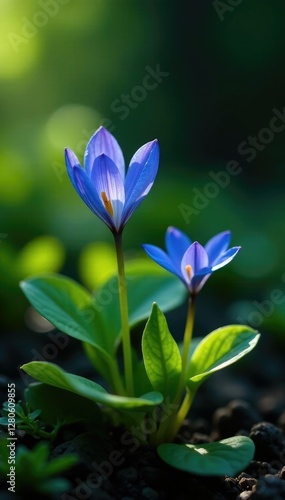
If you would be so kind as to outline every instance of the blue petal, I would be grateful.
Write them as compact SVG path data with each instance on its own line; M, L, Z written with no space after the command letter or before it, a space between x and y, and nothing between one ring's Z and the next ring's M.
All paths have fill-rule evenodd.
M181 278L181 273L177 272L176 268L173 265L170 259L166 253L158 247L148 244L143 244L142 246L146 252L150 257L151 258L162 267Z
M104 127L100 127L91 138L88 143L86 147L84 158L84 163L86 172L90 176L95 159L100 155L104 154L110 158L114 162L120 173L122 178L125 179L125 164L123 154L121 149L117 141L111 133L107 131Z
M119 229L121 222L121 216L125 201L125 194L124 183L119 171L115 164L109 157L103 154L96 158L92 169L91 180L97 192L99 198L101 198L104 207L102 196L102 193L105 193L112 206L114 212L113 217L116 228Z
M206 274L205 275L206 271L205 269L202 274L198 274L194 276L191 283L191 287L193 292L198 293L204 285L210 276L211 274L211 272Z
M191 241L186 234L174 227L168 227L166 234L165 242L166 244L166 248L171 260L176 268L180 272L181 267L181 263L183 256L186 251L190 246L192 242Z
M153 185L157 173L159 162L159 148L157 140L154 140L141 147L134 155L130 163L125 182L125 187L126 199L125 208L123 214L123 220L126 222L148 193Z
M227 251L222 255L221 255L219 259L218 258L213 266L212 264L212 270L214 271L226 265L233 260L233 259L239 251L241 249L240 245L239 247L233 247Z
M206 245L205 244L205 249L208 255L211 266L213 266L220 257L227 249L229 245L231 235L230 231L225 231L216 235L208 241Z
M209 272L209 262L207 253L203 246L198 243L199 242L194 242L186 251L183 256L181 263L181 271L185 279L188 275L186 271L186 266L189 265L191 266L193 276L199 273L205 269Z
M80 196L93 213L95 213L102 221L106 223L111 230L115 230L116 228L113 220L106 210L104 206L101 198L99 197L97 192L86 173L82 168L75 167L73 171L76 184L76 189Z
M81 195L78 189L77 184L74 177L74 170L73 172L74 167L78 167L81 168L80 163L77 157L73 152L73 151L68 148L65 148L65 161L68 175L71 181L73 186L76 190L80 196L82 196Z

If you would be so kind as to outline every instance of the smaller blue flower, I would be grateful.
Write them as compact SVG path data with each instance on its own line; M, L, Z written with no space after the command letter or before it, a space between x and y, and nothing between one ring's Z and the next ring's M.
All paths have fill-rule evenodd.
M154 182L157 173L159 161L159 148L157 140L149 142L141 147L132 158L126 176L124 158L120 147L114 136L103 127L100 127L91 138L87 145L84 157L84 169L76 156L70 149L65 148L65 159L68 175L76 191L92 212L96 214L111 230L115 234L120 233L128 220L149 192Z
M212 273L213 272L229 263L239 251L241 247L236 247L228 248L231 235L230 231L225 231L218 234L211 238L204 247L197 242L192 243L190 239L181 231L173 227L169 227L166 233L166 237L165 241L167 253L154 245L144 244L143 248L152 259L161 266L180 278L187 288L190 294L194 294L198 293Z

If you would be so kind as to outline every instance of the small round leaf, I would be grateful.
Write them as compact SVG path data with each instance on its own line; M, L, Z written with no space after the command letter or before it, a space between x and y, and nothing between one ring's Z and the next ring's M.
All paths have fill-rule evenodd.
M253 458L255 449L253 441L245 436L236 436L216 442L195 445L187 444L183 445L173 444L163 444L158 447L158 454L167 464L178 469L195 474L209 476L224 476L222 475L234 476L245 468Z

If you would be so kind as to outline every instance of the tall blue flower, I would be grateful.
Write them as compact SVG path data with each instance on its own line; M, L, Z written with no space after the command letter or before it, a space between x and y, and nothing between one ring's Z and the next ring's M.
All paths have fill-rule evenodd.
M210 239L204 247L197 242L192 243L190 239L181 231L173 227L168 227L165 240L167 253L154 245L144 244L143 248L151 258L161 266L180 278L187 288L190 294L196 294L202 287L213 272L229 263L239 251L241 247L233 247L228 249L231 234L230 231L221 232Z
M69 177L76 191L92 212L105 222L114 234L120 233L128 220L150 190L154 182L157 173L159 161L159 148L157 140L149 142L141 147L132 157L126 177L124 158L120 147L114 136L103 127L100 127L91 138L87 145L84 157L84 168L82 168L76 155L69 149L65 148L65 161Z

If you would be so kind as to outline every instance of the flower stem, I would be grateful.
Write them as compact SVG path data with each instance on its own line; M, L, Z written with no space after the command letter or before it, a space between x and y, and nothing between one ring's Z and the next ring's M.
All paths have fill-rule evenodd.
M124 362L126 391L128 396L133 396L134 390L133 378L132 359L130 335L129 321L128 314L128 305L126 283L125 274L123 253L122 242L122 233L114 235L116 249L118 273L119 296L120 302L121 321L122 333L123 356Z
M195 311L195 294L189 296L188 310L187 315L185 330L183 342L182 355L182 365L180 381L179 388L179 392L184 389L185 377L188 361L189 352L191 343L193 330Z

